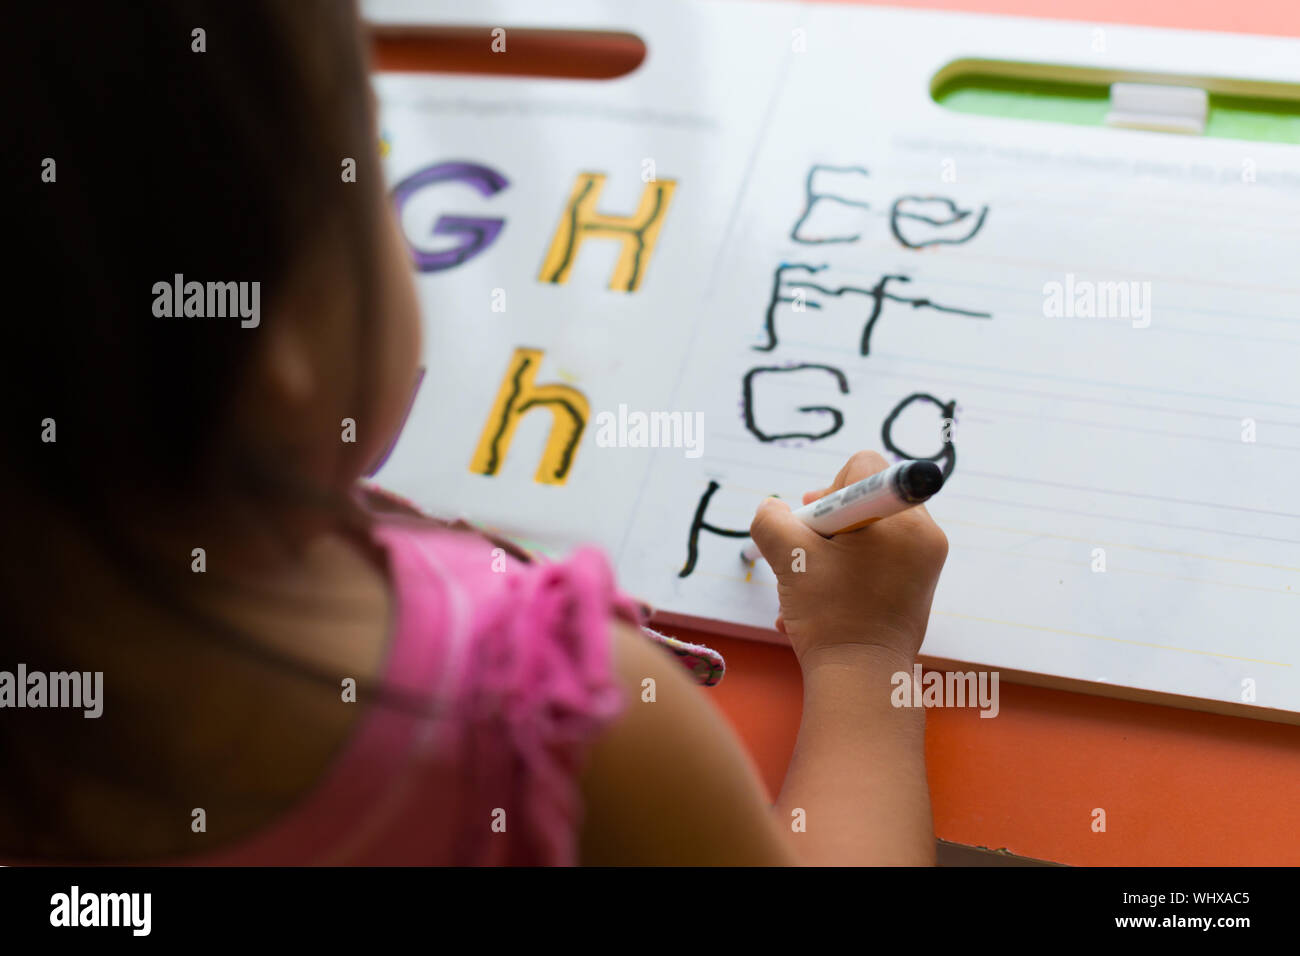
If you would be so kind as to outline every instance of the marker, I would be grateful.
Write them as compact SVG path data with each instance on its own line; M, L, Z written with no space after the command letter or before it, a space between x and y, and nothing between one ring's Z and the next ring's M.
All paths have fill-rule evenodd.
M912 460L898 463L884 470L792 511L793 516L818 533L828 537L857 530L883 518L899 513L926 501L941 489L944 481L942 470L934 461ZM742 560L751 565L762 555L752 540L741 552Z

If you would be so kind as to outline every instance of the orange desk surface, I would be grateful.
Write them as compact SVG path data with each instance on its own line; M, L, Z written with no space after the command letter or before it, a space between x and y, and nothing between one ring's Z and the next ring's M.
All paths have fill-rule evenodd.
M1083 865L1300 865L1300 727L1064 692L1001 682L999 716L983 720L974 709L932 709L927 716L926 752L936 834L944 840L1058 862ZM778 792L797 732L801 703L801 679L793 654L784 648L675 628L670 633L717 648L727 658L727 675L710 693L746 744L772 794ZM1106 810L1106 833L1092 832L1093 809Z
M980 719L974 710L931 710L927 726L927 760L937 836L943 839L1061 863L1089 865L1300 865L1300 727L1004 683L1000 684L1001 711L996 719ZM801 682L797 664L788 649L673 628L679 636L717 648L727 657L728 676L710 692L751 752L771 792L778 791L799 725ZM893 6L1300 37L1300 3L1290 0L916 0L894 0ZM379 68L448 68L447 64L419 63L380 40L375 58ZM1092 832L1093 809L1106 810L1106 833ZM556 62L556 73L572 66Z

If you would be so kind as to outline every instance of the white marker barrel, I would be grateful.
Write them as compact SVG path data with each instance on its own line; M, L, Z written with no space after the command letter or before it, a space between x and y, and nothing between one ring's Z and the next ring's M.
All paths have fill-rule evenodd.
M924 502L942 487L944 480L941 468L933 461L911 460L898 463L884 470L792 511L793 516L824 537L850 532ZM752 564L759 556L757 547L752 542L742 550L742 559Z

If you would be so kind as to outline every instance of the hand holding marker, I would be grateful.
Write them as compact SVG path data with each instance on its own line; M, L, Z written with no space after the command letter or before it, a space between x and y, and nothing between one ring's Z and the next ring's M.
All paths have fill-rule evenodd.
M934 461L912 460L898 463L884 470L792 511L792 515L814 531L827 537L852 531L925 502L941 489L944 480L941 468ZM762 555L752 540L741 552L742 561L751 565Z

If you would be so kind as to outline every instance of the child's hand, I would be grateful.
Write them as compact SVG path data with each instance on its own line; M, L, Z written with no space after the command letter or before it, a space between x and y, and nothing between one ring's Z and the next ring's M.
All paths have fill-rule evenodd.
M852 532L826 539L793 517L789 505L771 497L760 505L750 528L753 539L777 576L780 610L775 629L787 635L802 664L829 648L844 645L868 645L906 663L917 654L926 630L934 590L948 551L947 537L921 505ZM803 494L805 504L885 469L889 464L877 452L861 451L852 457L827 488Z

